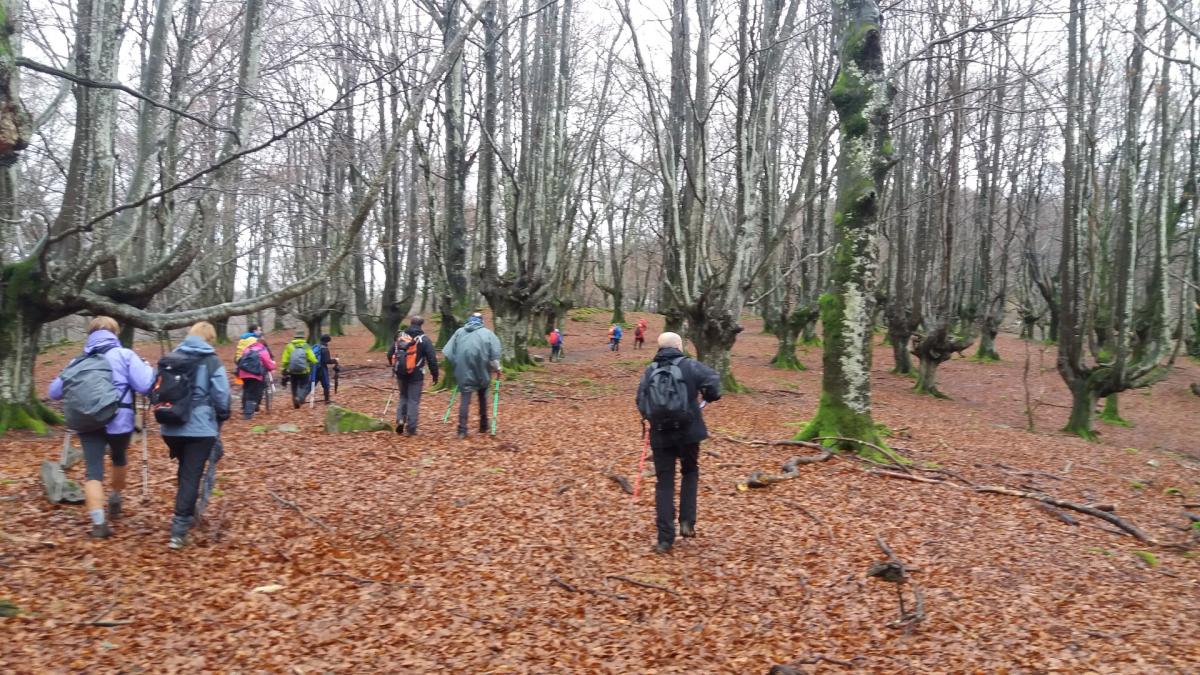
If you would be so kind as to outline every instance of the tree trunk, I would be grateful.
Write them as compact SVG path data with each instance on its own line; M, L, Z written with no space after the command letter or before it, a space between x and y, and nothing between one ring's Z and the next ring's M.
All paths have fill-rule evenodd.
M1103 410L1100 415L1100 420L1111 425L1125 427L1132 427L1131 423L1121 417L1119 410L1119 394L1115 393L1105 396L1105 405Z
M832 3L840 38L840 71L829 96L838 113L841 145L838 155L835 224L835 247L830 278L832 289L821 297L821 314L824 332L822 394L816 414L799 436L803 439L834 437L856 439L876 444L882 442L871 413L872 305L875 296L879 195L891 161L892 149L887 130L892 98L885 80L879 8L873 0L851 0ZM864 451L855 444L840 442L847 450Z
M40 294L40 286L37 280L35 262L26 261L0 266L0 366L0 435L10 429L26 429L45 434L47 424L59 424L63 419L38 401L34 386L34 368L38 353L38 338L45 318L31 299Z
M1096 435L1092 428L1092 419L1097 398L1096 392L1086 377L1069 385L1072 397L1071 412L1067 424L1062 431L1077 435L1087 440L1095 440Z

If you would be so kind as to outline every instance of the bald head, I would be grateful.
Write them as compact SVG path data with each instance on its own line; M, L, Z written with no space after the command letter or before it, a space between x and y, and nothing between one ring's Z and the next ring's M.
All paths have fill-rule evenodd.
M663 332L658 337L658 344L659 348L673 348L682 350L682 339L677 333L671 332Z

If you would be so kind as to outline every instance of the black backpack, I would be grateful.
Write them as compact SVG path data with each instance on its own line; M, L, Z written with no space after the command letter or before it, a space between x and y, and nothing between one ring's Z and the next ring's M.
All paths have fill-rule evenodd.
M150 404L157 422L164 425L184 425L189 419L194 405L193 394L196 383L196 373L199 366L204 363L208 364L210 374L221 367L214 355L197 356L176 351L166 355L159 361L157 375L149 396Z
M260 350L247 348L236 364L238 369L253 375L257 375L262 376L265 372L265 368L261 358Z
M664 432L678 431L684 428L692 421L693 417L688 395L688 387L679 364L685 357L679 357L665 363L656 361L651 367L640 398L639 411L644 419L648 420L655 431Z

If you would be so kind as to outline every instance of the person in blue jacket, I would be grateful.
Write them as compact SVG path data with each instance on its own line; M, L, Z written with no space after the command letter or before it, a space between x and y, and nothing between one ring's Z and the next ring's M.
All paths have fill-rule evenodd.
M187 544L187 535L194 524L201 483L207 464L219 461L221 453L219 439L221 424L229 418L231 407L230 387L226 372L211 345L216 339L215 328L209 322L198 322L191 327L187 336L175 351L201 359L195 371L191 412L186 422L180 425L161 424L161 433L173 459L178 461L177 477L178 481L173 517L170 529L169 548L182 549Z

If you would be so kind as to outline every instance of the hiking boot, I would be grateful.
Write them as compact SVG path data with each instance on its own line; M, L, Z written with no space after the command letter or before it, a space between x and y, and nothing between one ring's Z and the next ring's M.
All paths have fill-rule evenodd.
M655 546L656 553L663 554L669 553L672 549L672 544L664 542L658 542Z
M107 523L103 523L96 525L94 524L91 529L90 534L91 538L96 539L104 539L112 536L113 532L111 526Z
M695 537L694 524L682 520L679 524L679 531L682 537Z
M398 435L404 434L405 430L405 426L402 422L396 425L395 433Z
M457 438L460 439L466 439L468 436L467 432L463 431L459 431L457 434Z
M121 498L113 498L117 495L110 495L108 502L108 519L114 521L118 519L122 516L122 508L123 504Z
M172 536L169 541L168 548L175 550L183 549L187 543L186 537L182 536Z

